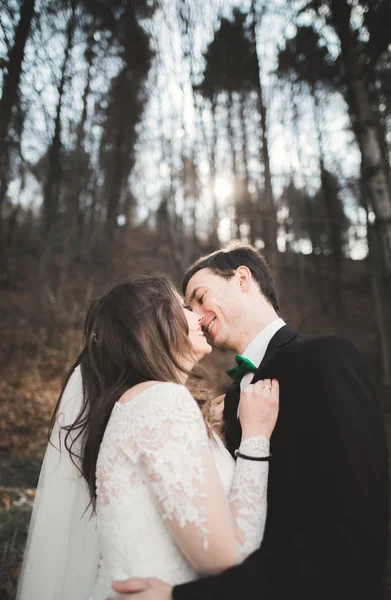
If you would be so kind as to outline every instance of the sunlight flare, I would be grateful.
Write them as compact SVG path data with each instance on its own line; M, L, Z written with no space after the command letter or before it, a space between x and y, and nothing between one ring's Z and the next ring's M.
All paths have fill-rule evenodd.
M233 192L233 187L231 182L225 178L221 177L216 177L214 188L214 192L217 198L222 201L226 200Z

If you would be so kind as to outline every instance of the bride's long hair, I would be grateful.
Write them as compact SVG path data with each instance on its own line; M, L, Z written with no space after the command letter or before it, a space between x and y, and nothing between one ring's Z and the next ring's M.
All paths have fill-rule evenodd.
M175 289L171 281L165 276L134 275L116 284L108 292L93 300L87 312L84 327L84 349L71 369L66 379L51 421L51 431L58 415L62 394L75 367L80 364L83 383L83 397L80 411L73 423L62 428L66 430L65 446L75 464L79 468L87 483L93 508L96 500L96 483L95 474L99 450L107 424L114 406L125 391L139 383L150 380L181 383L181 374L187 373L182 364L192 353L187 322ZM82 456L77 455L73 448L75 441L82 436Z

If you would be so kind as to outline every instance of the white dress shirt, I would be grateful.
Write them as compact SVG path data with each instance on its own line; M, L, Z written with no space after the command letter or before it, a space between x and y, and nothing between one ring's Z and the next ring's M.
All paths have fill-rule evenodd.
M275 333L286 324L282 318L277 318L264 328L260 333L255 336L245 349L242 356L250 360L257 368L261 363L265 355L268 346ZM254 376L254 372L248 372L242 379L240 383L240 391L242 391L247 385L251 383ZM237 416L239 419L239 404L238 406Z
M264 328L248 345L243 352L242 356L248 359L257 367L259 366L263 359L270 341L278 330L282 328L285 324L284 320L281 318L277 318ZM242 379L240 385L241 391L251 382L255 374L249 371Z

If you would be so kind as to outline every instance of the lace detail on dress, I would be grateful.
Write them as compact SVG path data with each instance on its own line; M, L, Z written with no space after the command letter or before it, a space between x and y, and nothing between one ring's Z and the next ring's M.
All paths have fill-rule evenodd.
M268 461L253 461L237 457L235 473L232 490L229 498L229 502L232 513L236 516L236 523L238 530L237 536L241 561L242 560L260 546L263 537L266 519L267 505L267 485L269 465ZM239 451L250 456L264 457L269 455L270 442L263 436L253 436L241 441Z
M175 521L182 528L189 523L193 524L203 541L203 548L207 548L207 519L202 500L206 497L204 467L205 455L210 455L209 444L204 423L199 407L187 389L177 384L155 384L141 393L127 404L116 403L116 410L122 413L121 426L107 431L102 445L106 451L101 454L97 478L98 495L103 504L109 504L111 500L116 499L123 493L123 476L119 467L124 455L133 463L137 462L139 467L145 475L149 486L158 504L161 517L166 520ZM138 473L129 471L126 483L130 487L137 482ZM111 452L107 451L110 446Z
M183 386L170 385L170 396L164 398L158 397L156 401L150 401L139 416L137 427L135 431L135 440L141 455L141 463L149 477L149 484L159 504L162 518L174 521L183 529L187 523L193 524L203 540L203 547L207 549L207 518L205 508L202 503L202 499L206 498L204 461L205 455L209 455L209 445L200 409L192 396Z
M239 451L244 454L255 457L266 457L269 455L270 443L262 434L258 436L252 436L241 441Z

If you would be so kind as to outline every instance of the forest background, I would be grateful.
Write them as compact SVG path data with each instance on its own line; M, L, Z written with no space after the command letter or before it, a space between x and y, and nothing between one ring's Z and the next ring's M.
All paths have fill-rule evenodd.
M187 265L196 257L236 238L253 243L266 255L278 287L284 319L305 332L345 334L361 348L375 374L389 439L391 435L391 3L387 0L61 0L2 0L0 11L0 499L0 599L13 599L50 418L64 375L80 349L83 318L89 299L114 279L136 272L170 274L178 284ZM229 383L223 371L232 364L232 353L215 352L206 365L217 394ZM386 597L391 598L390 576L386 577Z

